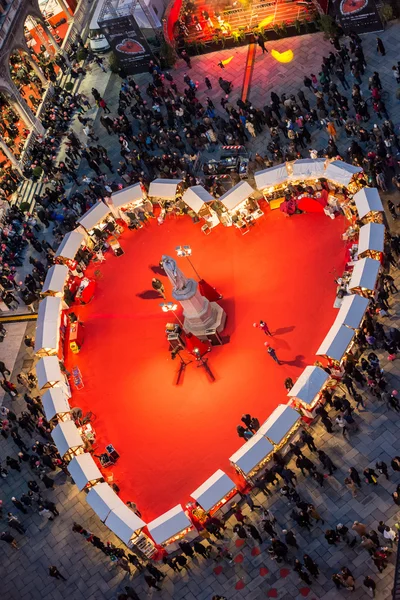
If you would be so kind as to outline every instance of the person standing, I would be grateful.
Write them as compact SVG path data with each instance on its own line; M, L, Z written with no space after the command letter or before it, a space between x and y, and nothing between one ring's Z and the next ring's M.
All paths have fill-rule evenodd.
M262 50L263 54L266 53L268 53L268 51L265 46L265 41L262 35L260 34L255 34L255 40L259 46Z
M290 530L283 529L282 532L285 536L285 541L288 546L291 546L297 549L299 549L299 548L295 534Z
M297 572L299 576L303 581L309 585L313 584L308 574L303 568L303 566L301 562L297 559L296 560L295 558L293 570Z
M153 577L149 575L145 575L144 578L149 588L154 588L160 591L163 589L157 585L157 580Z
M317 563L308 555L306 553L303 557L304 563L304 565L311 575L317 578L319 574L319 569Z
M17 509L25 514L29 513L28 512L22 502L14 497L12 497L11 500Z
M270 330L267 324L267 323L262 320L261 319L258 326L265 334L266 335L271 336L273 335ZM257 324L254 324L255 327L257 327Z
M49 567L49 575L57 579L61 579L65 581L67 580L60 572L57 567L53 565Z
M277 364L280 365L282 364L278 357L277 357L275 349L273 349L268 343L268 347L267 351L268 353ZM266 344L267 346L267 343Z
M254 525L250 523L245 526L247 530L250 534L252 538L261 544L262 544L262 538L258 530Z
M151 563L147 563L147 569L152 576L159 582L163 580L166 576L166 575Z
M388 468L387 464L383 461L378 461L375 466L378 471L385 476L387 480L389 480L388 469Z
M363 585L371 592L373 599L375 596L376 584L374 580L369 576L368 575L364 578Z
M0 540L5 542L11 545L13 549L18 550L19 550L19 547L15 538L7 531L3 531L0 535Z
M308 447L311 452L313 452L317 451L317 449L314 442L314 437L308 432L304 430L303 430L301 434L301 438L303 442L303 443L307 444Z
M377 46L376 46L378 54L380 54L384 57L386 53L384 45L382 41L378 36L377 39Z
M164 299L166 299L165 290L163 283L158 279L157 278L153 278L152 281L152 285L153 289L159 293Z
M12 528L16 529L20 534L25 534L26 530L21 523L17 517L15 516L10 512L8 512L8 525Z
M356 468L355 467L351 467L349 470L350 478L360 489L362 487L361 480L358 472Z

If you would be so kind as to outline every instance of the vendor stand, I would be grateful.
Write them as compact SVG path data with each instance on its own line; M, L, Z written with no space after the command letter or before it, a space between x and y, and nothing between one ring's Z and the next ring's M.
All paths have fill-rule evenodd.
M134 547L148 559L155 555L157 551L154 544L150 538L141 531L147 524L141 519L126 505L122 505L112 510L107 517L104 524L124 543L130 548Z
M71 418L70 412L71 410L68 399L64 391L61 387L55 387L46 391L41 398L42 404L46 419L50 422L56 418L60 421L70 420Z
M69 421L60 422L52 431L51 435L59 453L61 458L69 462L73 457L84 452L84 443L78 429L73 421L69 420Z
M266 465L272 457L274 450L274 446L261 434L257 432L247 441L231 456L229 460L237 472L246 480L252 481L254 477L259 476Z
M65 377L61 371L58 356L43 356L35 366L38 383L37 384L39 391L46 390L57 386L62 388L67 397L70 398L71 394L69 385Z
M123 252L116 237L123 229L117 225L109 207L103 201L99 201L89 209L78 221L79 226L78 230L88 235L95 245L93 251L101 251L104 243L110 247L116 256L120 256Z
M316 408L317 404L320 399L321 393L330 378L329 374L323 369L317 366L312 366L308 365L304 370L288 393L288 395L295 407L304 408L310 413Z
M55 261L66 265L74 276L82 277L82 271L84 271L91 260L92 254L93 243L87 234L76 229L66 234L58 248L55 257ZM79 264L80 270L76 270Z
M347 163L339 160L334 160L327 163L324 174L324 178L331 182L330 187L332 187L331 183L344 187L348 188L350 192L354 193L358 190L359 186L353 179L355 175L363 172L362 168Z
M188 208L188 214L194 219L204 219L209 230L217 226L220 222L218 215L211 206L215 199L205 188L200 185L196 185L189 188L185 191L182 197L182 201ZM206 230L202 228L203 232L206 233Z
M334 323L338 325L344 325L352 329L356 330L360 328L364 316L369 303L368 299L357 294L351 294L344 297L341 304L339 311Z
M57 297L48 296L39 303L38 315L36 327L34 347L35 354L40 357L47 356L52 356L57 354L59 349L62 302L61 298Z
M105 521L112 510L126 506L108 483L100 482L93 486L89 491L86 500L89 505L101 520L103 523Z
M96 464L90 453L86 452L85 453L74 456L68 465L68 471L79 491L85 489L87 490L103 480L103 476Z
M370 222L360 228L359 232L358 251L358 255L359 259L368 257L372 259L382 260L384 250L385 230L385 225L378 223Z
M321 345L316 353L319 356L324 356L327 358L340 363L349 349L355 335L355 331L341 324L334 323Z
M326 158L319 158L313 159L298 159L291 163L287 163L287 168L289 175L289 180L300 182L309 179L313 179L315 180L324 177Z
M287 191L287 181L289 176L286 163L282 164L254 173L254 177L257 189L263 193L265 199L269 204L271 210L279 208L280 204L285 200L285 195Z
M184 537L186 542L195 539L199 535L181 505L178 505L173 508L154 520L148 524L147 528L155 543L164 548L168 554L172 553L179 549L179 543Z
M226 226L234 225L244 234L249 231L249 225L255 220L261 217L264 213L260 208L257 201L250 197L256 192L246 181L241 181L218 199L219 204L225 209L220 218L221 222Z
M350 291L357 293L366 297L370 297L373 295L376 285L381 265L379 261L369 258L363 258L358 261L355 264L350 281L348 286Z
M147 197L146 193L141 183L137 183L123 189L113 192L109 201L108 204L115 218L119 218L130 223L130 218L124 213L128 213L140 207L144 208L144 202L146 201Z
M47 296L55 296L63 299L64 293L64 289L67 283L69 276L69 270L67 265L56 264L51 266L47 272L43 287L42 286L41 294Z
M288 441L296 441L299 437L299 428L301 424L301 416L298 411L284 404L278 406L261 426L257 432L265 437L274 447L274 452L282 451L283 455L289 450Z
M164 179L160 178L154 180L150 183L148 195L152 202L159 203L161 210L158 220L159 224L162 224L167 213L170 212L181 213L184 205L180 202L183 193L182 180L180 179Z
M225 515L229 510L229 501L238 502L241 497L237 490L235 483L222 470L218 470L190 495L206 512L212 515L218 512Z
M384 218L384 210L378 190L375 188L364 187L355 194L354 193L353 199L355 203L359 219L368 222L382 223Z

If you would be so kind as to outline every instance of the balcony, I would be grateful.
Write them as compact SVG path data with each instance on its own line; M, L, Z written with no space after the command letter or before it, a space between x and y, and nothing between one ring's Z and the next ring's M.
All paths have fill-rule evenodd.
M7 3L3 1L0 1L0 11L4 11L0 13L0 48L2 47L12 26L20 7L24 0L8 0Z

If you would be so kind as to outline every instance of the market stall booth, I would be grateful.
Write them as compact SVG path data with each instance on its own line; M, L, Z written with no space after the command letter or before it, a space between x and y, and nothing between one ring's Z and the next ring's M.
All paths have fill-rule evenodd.
M63 388L61 387L53 387L45 392L41 398L42 404L46 419L50 422L55 418L59 421L71 420L70 412L71 410L68 399Z
M220 220L226 226L234 225L244 234L250 231L249 225L264 214L260 208L257 201L251 198L255 191L246 181L241 181L233 187L219 198L218 201L222 209Z
M246 480L252 481L255 477L259 476L269 460L270 460L274 451L274 445L264 436L257 432L247 441L231 456L229 460L237 472Z
M95 251L101 251L105 247L110 247L112 251L116 256L120 256L123 252L117 238L122 230L117 224L109 208L103 201L99 201L88 210L78 221L79 226L78 230L86 233L93 242Z
M263 435L274 447L274 452L280 451L283 455L289 450L288 441L295 441L299 436L299 429L301 422L301 416L298 411L287 405L281 404L276 408L268 418L261 426L257 433Z
M144 206L147 196L141 183L137 183L112 193L109 203L110 208L115 218L120 218L127 222L130 221L128 214L138 208Z
M327 163L324 173L324 177L330 182L330 188L334 184L347 188L352 192L356 192L359 186L354 180L355 176L363 171L361 167L355 166L340 160L334 160Z
M316 354L320 356L324 356L327 358L340 363L346 354L350 349L355 333L355 331L341 324L334 323L319 348Z
M364 316L369 303L368 299L358 294L351 294L344 297L340 308L334 323L338 325L344 325L352 329L356 330L360 328Z
M52 388L57 386L62 388L69 399L71 396L69 385L65 377L61 371L58 356L43 356L38 362L35 367L38 382L37 386L40 391Z
M311 179L317 180L320 178L324 177L326 158L318 158L314 159L308 158L310 159L299 159L287 164L287 168L289 175L289 181L299 182Z
M100 482L90 488L86 498L87 502L103 523L105 521L112 510L126 506L108 483L104 482Z
M187 206L189 215L195 220L204 219L205 223L202 228L202 231L207 234L220 223L220 222L217 212L212 207L212 203L216 202L215 199L202 185L197 185L189 188L185 191L182 197L182 202Z
M69 276L69 268L65 265L60 264L56 264L51 266L47 272L43 287L42 286L41 294L47 296L54 296L59 298L63 298L64 294L64 289L67 283Z
M288 391L288 396L295 407L304 408L309 412L312 412L315 408L321 396L321 393L328 384L330 377L328 373L323 369L321 367L308 365L297 380L292 388Z
M225 514L229 509L228 501L238 502L241 497L237 490L236 486L232 479L227 476L222 470L218 470L190 495L205 512L212 514L218 513Z
M378 190L375 188L364 187L354 194L353 199L355 203L358 214L358 218L366 222L372 222L383 223L384 210Z
M74 456L68 465L68 470L75 484L81 492L84 489L88 490L98 483L102 481L103 477L91 454L87 452Z
M154 543L147 536L142 533L142 529L146 526L146 523L126 505L122 504L116 508L111 510L105 521L105 525L124 543L131 548L135 546L147 557L150 558L157 552Z
M373 295L376 285L381 265L379 261L369 258L363 258L358 261L355 264L348 287L350 291L357 293L366 297L370 297Z
M381 261L384 251L385 229L385 225L378 223L370 222L360 228L359 232L358 253L359 260L367 257Z
M180 504L173 508L151 522L147 527L149 532L155 543L164 548L168 554L169 554L179 549L179 541L183 540L190 541L194 539L199 535L186 513Z
M63 459L69 462L73 457L84 452L84 442L80 434L78 429L73 421L69 420L70 421L59 422L53 430L51 435L61 457Z
M257 189L263 193L264 199L268 202L271 209L277 209L285 199L285 195L287 191L287 181L289 176L286 164L286 162L254 173L254 177Z
M93 242L87 234L76 229L67 233L60 244L55 255L55 261L58 263L64 264L68 267L72 274L72 275L81 277L92 257Z
M52 356L57 354L59 349L62 302L61 298L57 297L48 296L39 303L38 315L36 327L34 347L35 354L40 357L47 356Z

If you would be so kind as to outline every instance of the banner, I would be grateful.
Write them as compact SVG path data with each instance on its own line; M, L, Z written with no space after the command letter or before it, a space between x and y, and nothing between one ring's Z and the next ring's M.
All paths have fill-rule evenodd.
M383 25L381 20L374 0L332 0L330 4L329 14L341 25L345 33L354 32L358 34L363 33L383 31Z
M99 22L100 27L116 56L119 65L128 75L147 71L150 60L156 61L146 39L132 15L112 18L105 21Z

